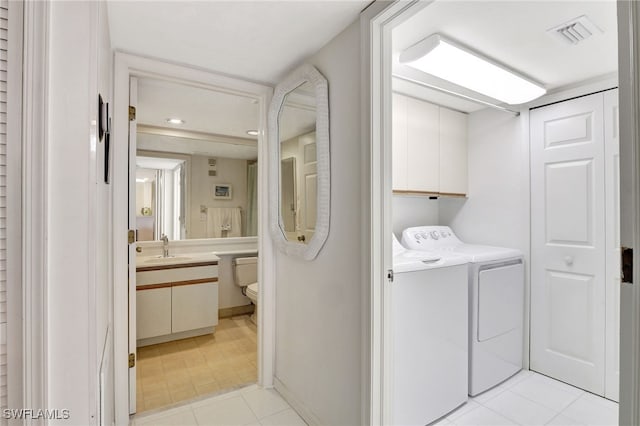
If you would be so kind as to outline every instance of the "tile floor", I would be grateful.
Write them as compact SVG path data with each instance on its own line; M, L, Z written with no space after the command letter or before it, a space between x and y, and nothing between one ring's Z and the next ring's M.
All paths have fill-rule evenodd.
M169 406L194 398L257 382L257 336L256 327L249 319L249 315L221 319L214 334L138 348L137 367L137 413Z
M477 426L520 425L535 426L540 425L560 425L565 426L584 425L617 426L619 404L534 372L523 371L497 387L470 399L467 403L433 425Z
M305 426L306 424L298 415L280 396L274 389L261 389L256 385L252 385L239 390L204 399L178 407L152 414L135 415L130 425L135 426L151 425L158 426L192 426L196 425L219 426L250 425L277 426Z

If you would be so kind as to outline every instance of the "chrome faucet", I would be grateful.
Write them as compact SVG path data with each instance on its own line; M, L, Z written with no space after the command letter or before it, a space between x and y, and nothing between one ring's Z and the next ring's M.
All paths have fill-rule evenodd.
M164 234L163 233L161 239L163 242L163 257L169 257L168 241L168 237Z

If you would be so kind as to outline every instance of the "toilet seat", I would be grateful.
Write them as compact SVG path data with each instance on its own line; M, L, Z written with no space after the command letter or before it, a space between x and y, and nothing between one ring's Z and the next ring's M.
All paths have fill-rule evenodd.
M251 283L253 284L249 284L246 288L246 293L247 297L248 297L254 301L257 300L258 294L258 283Z

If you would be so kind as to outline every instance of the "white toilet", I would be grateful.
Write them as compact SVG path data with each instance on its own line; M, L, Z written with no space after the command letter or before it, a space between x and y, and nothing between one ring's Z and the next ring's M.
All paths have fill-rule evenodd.
M233 263L234 267L234 281L236 285L242 288L243 293L252 301L255 306L254 312L251 316L251 321L257 325L258 301L257 265L258 257L240 257L234 259Z

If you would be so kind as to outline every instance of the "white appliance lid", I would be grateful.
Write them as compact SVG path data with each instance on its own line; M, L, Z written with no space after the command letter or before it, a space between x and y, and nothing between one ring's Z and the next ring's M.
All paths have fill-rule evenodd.
M419 226L405 229L402 234L402 245L411 250L422 250L432 252L436 252L447 255L452 254L464 256L468 258L469 262L477 263L489 261L493 261L510 259L522 257L522 252L516 249L462 243L448 226Z
M406 251L393 257L393 267L394 273L399 273L416 271L453 266L460 265L465 265L469 263L468 257L450 254L445 256L439 253L411 250Z
M450 253L468 257L470 262L477 263L489 261L506 260L522 257L522 252L516 249L490 246L465 244L463 243L456 246L445 247L439 250L440 253Z

